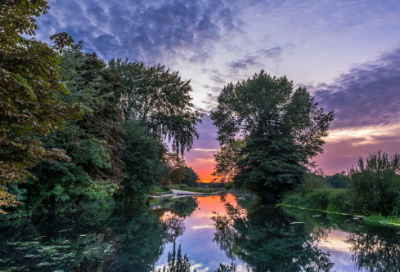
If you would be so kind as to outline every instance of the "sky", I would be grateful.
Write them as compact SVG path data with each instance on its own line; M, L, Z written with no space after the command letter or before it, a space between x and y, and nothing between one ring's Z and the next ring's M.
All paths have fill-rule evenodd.
M137 60L149 65L160 63L179 73L183 80L191 80L193 103L206 116L198 128L200 136L189 153L185 154L185 160L199 175L202 180L211 181L214 164L213 155L221 147L216 139L216 130L209 117L210 112L216 109L218 95L226 84L247 79L262 69L274 76L285 76L297 86L305 86L326 111L335 110L335 118L322 153L314 159L327 175L347 170L357 162L358 157L380 150L392 154L398 152L400 128L399 118L400 94L400 0L390 0L203 0L48 0L50 11L38 18L37 40L48 41L48 36L65 31L77 41L83 41L85 53L95 52L106 61L114 57L127 58L133 61Z

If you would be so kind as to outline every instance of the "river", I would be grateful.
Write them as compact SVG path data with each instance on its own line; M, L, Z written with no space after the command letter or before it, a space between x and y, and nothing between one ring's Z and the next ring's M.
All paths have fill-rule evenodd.
M178 272L198 271L222 272L237 271L395 271L400 271L400 228L367 225L359 217L276 207L255 205L252 195L242 194L223 194L214 196L188 197L151 201L150 206L132 207L128 205L88 210L72 214L52 214L0 222L0 271L135 271L146 272L162 270Z

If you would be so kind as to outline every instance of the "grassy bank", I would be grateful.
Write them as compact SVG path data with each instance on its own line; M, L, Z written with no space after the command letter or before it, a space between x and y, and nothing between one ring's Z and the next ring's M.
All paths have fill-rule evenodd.
M351 200L351 191L348 189L320 189L307 194L298 193L287 195L279 205L280 206L308 210L325 212L334 214L351 215L362 218L367 224L400 226L400 217L394 214L391 214L386 216L379 214L371 214L370 212L366 211L355 212Z

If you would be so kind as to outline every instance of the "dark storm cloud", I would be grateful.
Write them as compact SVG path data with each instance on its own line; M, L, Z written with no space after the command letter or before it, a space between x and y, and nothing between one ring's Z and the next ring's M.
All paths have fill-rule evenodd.
M193 0L153 1L127 0L117 1L92 1L88 0L74 1L53 0L49 2L51 8L49 13L41 17L38 21L40 30L38 33L44 38L58 32L64 31L70 34L76 41L83 40L86 51L96 51L107 60L113 57L131 57L149 62L157 62L163 58L173 58L179 56L194 62L204 61L208 58L214 49L213 45L221 39L221 33L226 30L231 31L238 29L234 22L234 14L224 2L218 1L212 1L206 2Z
M347 73L340 76L333 84L329 85L322 84L317 87L314 93L317 101L327 110L335 110L335 120L332 128L343 128L358 127L376 125L384 125L397 124L400 116L400 48L396 49L381 56L378 60L358 66L352 69Z

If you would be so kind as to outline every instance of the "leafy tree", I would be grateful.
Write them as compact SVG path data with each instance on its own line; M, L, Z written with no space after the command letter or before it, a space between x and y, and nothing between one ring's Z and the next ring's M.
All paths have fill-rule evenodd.
M196 185L196 181L200 178L199 177L197 174L191 167L186 166L184 167L185 171L184 177L181 181L181 183L186 184L191 187Z
M330 176L326 177L325 181L333 187L331 188L340 189L346 188L350 181L350 178L346 176L344 171L341 173L337 173L332 176Z
M22 34L34 35L37 28L35 17L47 12L48 7L46 2L39 0L21 1L5 0L0 3L0 106L1 110L0 115L1 124L0 133L0 206L14 205L17 200L5 191L5 185L17 181L26 181L26 177L33 177L28 169L42 162L51 162L57 159L68 159L61 149L45 150L36 135L44 136L51 132L63 129L65 125L64 120L77 118L85 112L85 108L76 103L67 105L60 100L60 96L68 94L68 90L60 81L58 66L60 55L56 50L62 50L65 45L69 45L74 41L65 33L50 37L57 43L53 48L44 43L22 37ZM0 209L0 214L5 212Z
M102 96L106 96L103 103L90 115L86 115L83 119L78 122L78 126L84 130L83 134L78 137L81 139L87 139L96 138L106 143L104 145L110 158L110 168L100 167L93 167L88 170L89 176L94 180L108 180L109 183L120 184L125 177L124 172L125 163L120 159L123 151L123 137L125 133L122 126L122 112L119 106L119 102L124 91L119 79L110 69L106 68L106 64L94 54L86 54L86 59L81 68L81 81L84 86L91 87L95 81L98 95Z
M112 71L121 78L124 92L121 97L120 101L124 114L125 121L133 119L137 121L150 131L159 137L172 141L172 148L173 152L183 154L185 150L189 151L193 144L193 140L199 136L195 125L202 120L202 114L193 110L194 106L191 102L192 98L190 95L192 88L189 81L183 81L177 72L171 72L163 66L159 65L146 67L142 63L123 61L120 59L114 59L109 62L109 66Z
M306 169L302 164L305 162L306 155L301 146L295 144L292 136L283 131L270 128L266 128L255 132L250 135L248 144L244 147L240 154L244 158L237 163L237 167L239 172L234 178L234 186L237 188L245 188L257 194L264 200L271 202L276 202L277 198L286 192L295 189L297 185L302 183Z
M237 170L236 164L240 159L244 159L240 155L241 151L246 144L247 139L240 139L229 141L226 145L222 147L220 151L215 154L214 155L216 163L215 170L212 175L218 177L213 180L220 179L226 182L231 182L234 176L238 173L238 168Z
M279 124L286 127L288 133L293 136L296 143L302 145L307 155L307 158L311 158L322 152L323 138L328 136L328 129L333 119L333 110L324 115L323 108L318 108L318 104L310 95L306 88L300 87L294 91L292 82L285 77L278 78L272 77L261 70L260 74L255 74L252 79L240 82L236 84L231 83L225 86L218 99L218 109L210 114L214 124L218 129L218 139L223 147L238 136L247 136L258 127L267 125L271 126Z
M167 152L166 157L165 155L166 163L167 167L170 169L168 174L164 179L162 182L162 185L165 186L172 184L180 184L181 180L185 178L186 168L186 164L183 158L181 158L175 154Z
M126 169L125 171L126 177L123 182L123 186L128 193L143 194L150 192L152 188L162 180L169 174L170 170L165 163L163 158L167 148L159 142L151 133L134 121L128 121L123 125L125 133L124 140L124 150L122 155L122 159L126 165Z
M279 78L271 77L262 70L259 74L255 74L252 79L225 86L218 99L218 106L217 111L211 113L211 118L218 129L218 139L223 148L238 137L242 138L249 137L248 142L238 155L244 157L237 162L238 174L234 177L235 187L240 188L247 188L263 197L275 201L278 196L286 191L291 190L302 181L305 169L304 165L319 152L322 152L323 138L327 136L327 131L333 118L333 112L324 115L322 108L318 109L318 103L315 103L305 88L301 87L293 92L293 83L288 81L286 77Z
M106 142L95 137L85 138L85 130L79 127L77 120L68 120L63 131L54 132L38 138L46 150L55 149L64 150L70 161L56 161L52 163L42 163L32 169L37 181L29 180L27 184L19 184L18 188L13 187L8 191L21 195L20 190L26 199L24 208L30 210L41 210L50 205L54 205L54 201L62 201L66 207L73 203L78 206L82 200L93 200L106 197L117 188L111 184L106 184L108 180L92 178L89 173L94 168L106 169L111 167ZM68 94L61 95L60 99L67 105L79 103L89 110L89 114L97 111L107 103L112 94L102 95L99 86L101 82L101 77L89 82L83 79L88 72L83 67L90 57L82 52L82 44L80 43L66 50L61 58L60 67L61 80L69 90Z

